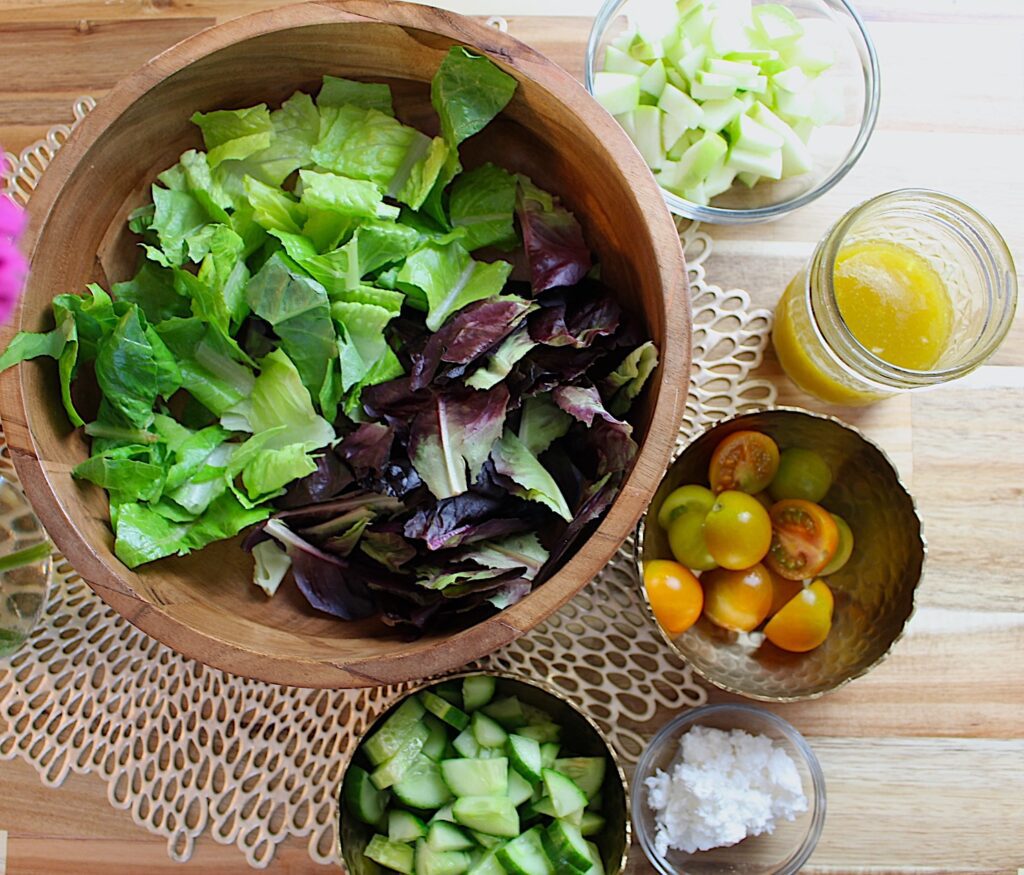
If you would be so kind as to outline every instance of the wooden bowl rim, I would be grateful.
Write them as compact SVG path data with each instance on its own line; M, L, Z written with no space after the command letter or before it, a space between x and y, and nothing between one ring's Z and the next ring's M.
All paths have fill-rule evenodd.
M19 365L0 376L6 439L15 467L35 511L68 561L102 599L138 628L185 655L222 670L268 682L315 688L364 687L398 683L451 671L508 644L568 602L605 565L635 525L657 487L668 462L685 405L689 379L691 328L687 275L678 233L650 172L624 132L572 76L537 51L502 32L458 14L419 4L382 0L317 0L251 14L208 28L166 49L121 82L84 118L54 158L32 196L25 242L34 263L39 242L65 184L96 142L130 105L171 75L210 54L255 37L282 30L343 22L380 24L428 32L473 48L545 91L596 133L630 181L655 251L664 295L665 337L672 341L659 344L662 380L651 387L657 392L647 433L629 475L598 529L587 540L590 556L578 552L555 575L519 603L471 627L431 643L415 642L402 650L353 660L280 656L243 647L187 625L137 593L125 580L125 566L97 554L81 534L49 483L28 427L28 405ZM4 346L22 325L24 308L20 302L10 323L0 334Z

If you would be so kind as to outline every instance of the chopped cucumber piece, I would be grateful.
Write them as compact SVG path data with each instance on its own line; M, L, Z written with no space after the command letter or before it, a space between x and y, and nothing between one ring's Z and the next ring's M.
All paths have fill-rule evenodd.
M636 136L634 141L645 161L651 169L658 169L663 159L663 154L661 144L661 122L662 112L657 107L641 105L633 111Z
M736 176L736 171L726 166L724 163L710 172L704 182L705 195L709 200L731 188Z
M639 78L647 71L647 65L612 45L606 48L604 70L608 72L630 74Z
M439 820L431 823L427 836L427 842L431 849L438 851L452 851L467 850L475 846L475 842L456 825L443 820Z
M359 766L354 764L349 766L344 783L344 792L346 803L354 815L364 823L375 826L381 824L389 794L378 789L373 783L369 774Z
M559 818L554 808L554 805L550 797L545 796L540 799L531 802L528 808L529 816L541 816L555 819ZM579 826L582 822L582 818L584 813L584 809L577 809L564 816L562 819L574 826Z
M551 723L536 723L518 729L518 734L534 739L542 744L550 742L556 742L559 740L561 728L557 724Z
M377 788L383 790L392 786L403 778L406 773L418 759L429 734L429 730L424 723L419 723L413 729L405 744L388 760L377 767L371 775L371 779Z
M455 823L453 812L453 802L449 802L449 803L438 809L430 819L430 824L441 821L452 823Z
M525 724L527 720L524 714L524 709L517 697L510 696L495 700L482 709L483 713L495 720L506 729L515 729Z
M638 106L640 93L639 82L636 76L626 73L599 72L594 78L594 96L601 105L613 116L633 110Z
M457 797L466 796L506 796L508 789L508 759L504 757L489 759L469 759L445 760L440 763L442 777L452 791Z
M570 869L585 871L592 864L586 841L577 827L560 820L556 820L548 826L544 837L546 853L558 872L566 871Z
M750 83L760 75L760 70L758 66L752 63L743 61L733 61L717 58L707 61L706 70L710 73L721 75L733 79L740 88Z
M798 93L808 86L810 81L806 73L798 66L792 66L781 71L773 75L772 79L772 83L776 88L793 93Z
M448 742L448 735L445 725L433 715L427 714L424 718L424 724L428 727L429 734L423 746L422 753L431 759L437 761L443 758Z
M449 725L460 731L466 728L469 724L470 718L464 711L441 697L429 691L424 691L420 695L424 708Z
M476 758L480 756L481 748L474 735L471 729L467 728L458 735L453 742L453 746L458 755L467 758Z
M507 797L517 806L530 799L533 794L533 787L528 780L517 771L510 766L508 778Z
M432 849L424 839L416 843L415 856L415 875L462 875L469 870L472 862L469 854L463 851L446 851L442 852Z
M632 38L630 42L628 51L631 56L640 61L653 61L662 57L664 53L663 47L660 40L651 40L646 38L640 33L636 33Z
M496 843L469 871L469 875L506 875L506 870L501 865L497 857L497 852L501 843L500 839L489 838Z
M442 698L446 701L458 708L462 708L463 704L460 686L457 681L446 681L434 687L434 693Z
M512 768L532 785L537 784L541 779L541 772L543 765L541 746L535 739L513 734L508 737L508 755Z
M485 848L496 848L505 842L503 839L497 836L488 835L488 834L470 830L470 832L477 844Z
M634 115L633 111L614 116L616 120L630 138L630 139L635 141L635 132Z
M666 71L663 62L659 59L650 65L645 72L639 79L639 88L642 93L650 95L655 98L659 98L667 83Z
M481 747L488 748L503 748L508 740L508 733L492 718L481 712L473 713L471 728L474 738Z
M364 850L364 856L386 868L407 875L414 875L414 850L410 845L391 840L380 834L374 836Z
M548 742L540 744L542 768L553 768L555 760L556 760L560 751L560 745L556 742Z
M392 788L395 797L403 803L417 809L434 809L444 805L454 797L442 778L438 763L425 756L421 755L396 784Z
M606 757L573 757L557 759L554 765L554 770L570 778L589 799L597 795L600 791L603 784L607 765Z
M740 182L749 189L754 187L759 182L760 178L759 174L742 171L736 173L736 180Z
M728 150L727 142L718 134L706 132L702 138L687 149L678 162L663 171L660 181L665 188L682 193L701 183L708 173L723 161Z
M493 676L485 675L475 675L463 679L462 692L463 701L466 711L472 712L488 704L493 698L496 688L496 680Z
M556 871L546 853L543 844L543 830L539 827L534 827L506 844L497 853L498 860L510 875L556 875ZM568 873L558 873L558 875L568 875Z
M598 834L603 830L606 823L605 817L592 811L587 810L583 813L579 827L580 831L583 836L589 836Z
M775 110L781 115L793 118L810 118L814 110L815 105L814 94L808 90L797 93L793 93L781 90L776 93L774 105Z
M586 842L591 860L591 866L582 873L582 875L606 875L604 864L598 847L593 842Z
M380 765L392 757L406 742L410 736L414 727L420 722L424 714L424 707L416 697L410 697L403 701L399 707L389 716L378 730L371 735L363 745L362 749L373 765Z
M395 842L413 842L427 835L427 827L421 819L410 812L400 809L393 809L388 812L387 822L388 826L388 838Z
M549 769L544 769L542 775L544 785L551 802L556 817L561 818L578 811L582 811L587 806L587 797L572 779L559 772Z
M473 830L495 836L510 838L514 838L520 835L519 816L515 806L509 798L502 796L465 796L457 799L453 805L453 813L457 822Z

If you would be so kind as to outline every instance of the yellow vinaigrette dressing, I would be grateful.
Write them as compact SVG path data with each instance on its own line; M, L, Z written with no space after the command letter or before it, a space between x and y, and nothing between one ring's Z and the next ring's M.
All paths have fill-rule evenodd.
M776 309L772 340L781 366L801 389L831 404L863 405L905 390L929 387L965 375L983 363L1004 339L1012 321L1016 300L1016 272L1005 242L988 220L962 202L941 193L905 188L878 196L847 213L820 241L810 259L786 290ZM944 265L941 277L933 266L933 257Z
M907 369L924 371L934 367L949 344L953 319L953 309L949 294L941 278L927 260L906 246L884 241L861 241L842 248L836 258L833 276L833 288L841 316L855 338L872 353L890 364Z

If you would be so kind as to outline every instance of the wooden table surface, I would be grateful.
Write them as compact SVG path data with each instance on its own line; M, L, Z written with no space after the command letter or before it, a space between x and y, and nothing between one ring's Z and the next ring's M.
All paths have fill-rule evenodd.
M828 784L828 819L807 872L856 873L1021 872L1024 865L1024 495L1024 320L1018 318L1009 338L990 364L957 384L842 415L874 436L893 456L920 504L930 555L912 624L890 659L868 676L820 701L777 709L807 735L822 761ZM870 195L909 185L946 190L973 203L999 226L1020 264L1024 259L1024 0L861 0L859 5L877 45L883 76L881 115L873 140L856 168L833 191L796 215L769 225L712 231L715 251L707 266L711 282L748 290L754 304L771 307L816 240L841 213ZM53 123L68 121L72 100L83 93L99 97L114 83L164 47L218 21L278 4L270 0L0 0L0 143L15 152L43 135ZM169 861L163 840L134 825L128 813L111 809L99 779L72 775L60 790L45 789L31 768L19 761L0 763L0 831L6 831L6 872L27 873L247 872L241 853L204 836L187 867ZM597 0L458 0L444 4L477 14L510 11L509 30L580 76L587 18L532 19L527 12L593 13ZM318 872L299 839L281 845L271 869L283 872ZM786 382L770 352L758 374L775 380L780 401L822 409ZM637 853L631 872L652 871ZM3 871L3 836L0 832L0 875Z

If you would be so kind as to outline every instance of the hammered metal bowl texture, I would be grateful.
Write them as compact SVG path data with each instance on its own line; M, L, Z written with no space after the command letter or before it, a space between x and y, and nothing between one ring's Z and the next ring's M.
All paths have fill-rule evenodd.
M835 598L833 625L825 644L806 654L788 653L755 635L727 632L702 617L692 628L669 643L703 676L722 689L764 701L789 701L820 696L867 672L889 652L913 612L914 594L922 572L925 549L921 523L913 501L884 452L857 431L835 419L792 409L777 409L735 417L714 426L689 445L670 468L650 507L657 508L668 493L682 484L707 483L707 470L712 452L723 437L738 430L756 430L770 435L782 448L799 447L817 450L830 465L835 480L822 505L848 522L855 536L854 553L846 566L827 580ZM641 536L641 561L671 557L665 534L649 512Z
M606 824L602 832L589 839L598 845L608 875L619 875L624 869L631 841L631 828L629 823L627 782L622 766L612 747L593 721L575 707L553 688L538 682L499 672L464 672L428 682L411 690L378 716L360 740L360 746L408 696L420 691L433 689L440 684L478 674L492 675L497 679L496 697L514 695L525 703L544 710L563 728L562 739L563 750L579 756L604 756L609 761L601 791ZM339 831L341 855L350 875L372 875L380 870L365 858L362 853L373 834L373 829L352 818L342 800L340 806L340 827ZM344 775L338 793L344 799ZM358 746L351 762L360 760Z

